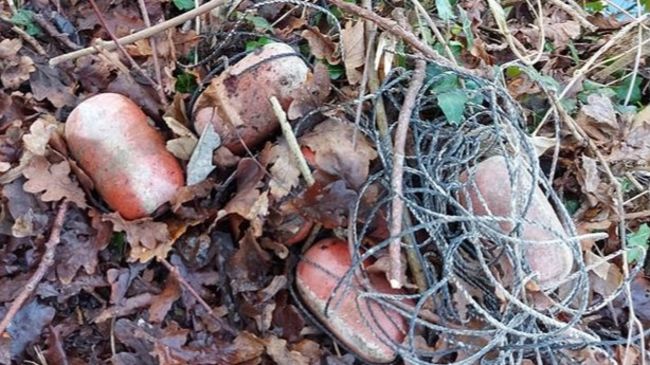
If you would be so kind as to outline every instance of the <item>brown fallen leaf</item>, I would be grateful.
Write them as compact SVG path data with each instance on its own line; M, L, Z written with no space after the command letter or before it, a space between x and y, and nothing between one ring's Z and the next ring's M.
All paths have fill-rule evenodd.
M277 201L288 195L291 190L299 184L301 174L298 165L290 151L285 139L280 136L276 144L268 144L260 154L260 161L264 166L268 168L271 178L269 182L270 195Z
M603 203L606 207L610 207L612 211L615 211L615 203L612 198L614 195L613 188L601 180L599 171L597 161L583 154L581 168L577 174L577 178L580 184L582 191L588 199L590 206L594 207L599 203Z
M19 38L4 38L0 43L0 59L5 60L11 59L15 57L22 46L22 40Z
M337 45L333 42L329 36L322 34L318 28L314 27L309 27L301 33L302 37L307 40L311 52L317 59L326 60L330 64L334 65L340 63L340 56L337 52Z
M271 357L276 364L281 365L310 365L310 359L297 351L289 349L287 341L272 335L264 339L267 354Z
M255 161L249 158L245 158L239 162L236 173L237 184L238 190L236 194L217 215L217 221L231 214L235 214L249 221L254 233L256 237L261 237L264 222L269 212L269 194L267 190L261 191L258 187L264 175L264 172Z
M84 193L76 181L72 181L69 176L71 170L69 163L65 161L52 165L45 157L39 156L34 156L28 166L24 169L23 174L28 180L23 186L25 191L35 194L44 193L40 195L40 199L45 202L57 201L65 199L75 203L78 207L83 208L87 206Z
M616 115L611 101L608 97L596 94L588 95L588 103L582 106L576 118L576 122L582 127L587 134L600 144L609 144L613 142L613 136L620 132L620 127L617 121Z
M25 148L35 155L44 156L46 151L47 146L53 133L56 133L57 129L62 125L56 121L53 116L49 115L48 116L39 118L30 126L30 133L26 134L22 138Z
M69 76L59 68L53 68L44 61L35 63L36 70L30 74L30 84L33 95L36 100L41 101L46 99L57 109L67 106L72 106L76 104L77 98L74 93L73 82Z
M308 74L307 79L301 88L296 89L292 94L293 101L291 103L287 112L287 116L289 120L295 120L308 114L322 105L329 95L331 88L331 83L328 68L324 63L320 62L314 66L313 74Z
M128 75L121 73L119 73L116 78L112 81L104 91L105 92L119 93L130 98L139 106L140 106L147 115L153 118L159 118L162 107L157 93L153 87L139 82Z
M319 124L299 139L300 144L309 148L315 154L315 164L317 168L329 174L342 178L353 188L358 188L366 181L369 171L370 162L377 157L377 153L366 137L357 130L356 147L353 142L353 136L355 132L355 125L347 121L330 118Z
M361 81L362 73L358 68L364 65L365 61L364 23L363 21L358 21L355 23L349 20L341 32L341 36L343 49L343 58L347 79L351 85L356 85Z
M61 241L57 249L57 253L55 261L57 275L62 283L67 284L71 283L77 274L78 270L83 267L86 274L91 275L95 273L97 268L99 252L107 246L109 242L108 237L98 237L98 232L90 226L86 214L78 209L71 207L68 211L63 231L61 235Z
M53 319L56 312L54 308L45 305L39 304L37 300L32 300L29 304L25 305L15 316L7 329L6 333L0 340L0 362L4 359L13 360L18 360L27 346L39 339L42 331ZM7 364L16 362L14 361L2 362Z
M82 88L91 94L95 94L101 92L107 88L110 82L111 74L117 67L106 58L95 55L90 55L76 60L74 72Z
M232 289L235 293L260 290L266 286L270 278L268 271L271 266L271 254L262 249L250 230L247 230L243 237L239 242L239 247L235 253L227 262L226 273L230 279Z
M636 164L639 161L650 161L650 104L640 111L633 119L633 124L629 127L621 141L617 141L608 159L613 162L622 161L629 161Z
M17 60L4 66L0 79L5 88L10 89L15 89L30 78L30 74L36 70L33 60L26 56L20 56Z
M321 223L324 227L329 229L346 226L348 221L347 217L350 207L356 200L357 196L356 192L348 188L344 180L337 180L332 182L328 182L324 179L320 179L316 173L316 182L297 198L296 206L302 207L302 213L313 221Z
M16 38L12 39L3 39L0 43L0 80L5 89L17 89L21 84L29 79L29 74L35 71L34 64L31 58L22 55L18 55L18 51L22 48L22 42L20 38Z
M109 307L101 311L93 320L94 323L101 323L111 319L130 315L130 314L134 313L140 309L150 306L154 301L156 297L155 295L148 293L142 293L128 298L124 301L114 306Z
M167 224L163 222L157 222L150 218L145 218L129 221L124 220L116 211L115 213L105 214L102 220L112 222L114 231L122 231L126 233L126 238L131 247L130 259L134 261L140 260L142 262L146 262L156 256L165 258L173 243L172 236Z
M546 34L548 38L553 40L553 45L558 49L562 49L567 46L570 40L577 39L581 33L581 26L577 21L571 20L559 22L550 18L544 18L544 22L546 27Z
M154 323L160 323L162 322L174 303L181 297L181 289L180 284L173 275L167 278L165 287L161 293L155 297L149 309L149 320Z

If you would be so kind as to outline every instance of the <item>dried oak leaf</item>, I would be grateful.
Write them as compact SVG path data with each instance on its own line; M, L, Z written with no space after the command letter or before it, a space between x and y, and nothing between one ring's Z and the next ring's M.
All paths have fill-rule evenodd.
M260 154L260 161L267 169L270 165L269 172L272 177L269 182L270 194L276 201L287 195L294 187L298 186L300 179L300 171L294 157L291 153L285 139L279 138L277 144L268 144Z
M56 262L56 269L57 275L63 284L70 284L82 266L87 275L95 274L98 263L98 253L108 245L108 239L97 236L99 232L95 231L83 212L78 209L69 209L63 231L61 235L61 243L57 249Z
M36 119L30 127L30 132L22 137L25 148L35 155L41 156L45 155L47 146L53 133L55 133L59 125L52 115Z
M361 81L362 72L357 69L365 64L364 21L358 21L355 23L348 21L341 33L343 49L343 58L347 79L351 85L355 85Z
M4 354L12 360L18 360L27 346L39 338L44 327L48 325L54 317L55 313L55 309L48 306L39 304L37 300L34 300L25 306L16 314L7 330L8 336L0 338L0 353Z
M161 293L155 297L149 309L149 320L154 323L161 323L174 303L181 297L181 290L180 283L171 275L166 281L165 287Z
M338 180L329 183L326 178L319 177L320 174L315 174L316 182L305 191L297 200L296 205L302 207L303 214L310 218L314 221L319 222L326 228L331 229L347 225L347 215L352 205L357 200L357 193L347 187L346 181Z
M15 57L22 46L22 42L20 38L13 38L11 39L7 38L0 41L0 60L6 60L11 59Z
M330 118L319 124L311 131L299 139L300 144L307 147L315 153L315 164L317 168L331 175L341 177L354 188L358 188L366 181L369 171L370 162L377 157L377 153L370 143L353 124L347 121ZM356 146L352 141L356 129Z
M27 192L35 194L43 193L39 198L45 202L58 201L62 199L66 199L75 203L78 207L83 208L87 207L84 193L77 183L77 182L70 179L69 174L71 170L69 163L65 161L52 165L45 157L39 156L34 156L27 167L23 171L23 175L29 180L23 185L23 189Z
M315 65L313 73L308 74L307 79L301 88L297 88L292 94L292 101L287 112L287 117L291 120L295 120L306 115L322 105L328 97L331 89L331 85L328 68L324 63L319 62Z
M566 47L570 40L579 38L581 31L580 25L577 21L571 20L559 22L550 18L545 18L544 21L546 24L546 33L549 38L553 40L553 44L556 49L562 49Z
M258 186L264 176L264 172L253 159L245 158L240 161L237 168L236 175L238 190L235 195L217 215L217 220L231 214L236 214L249 221L255 236L260 238L264 222L269 212L269 202L268 191L259 191Z
M318 59L325 60L330 64L334 65L340 63L340 56L337 52L337 45L333 42L329 36L322 34L318 28L314 27L309 27L303 31L301 35L308 42L311 53Z
M624 138L616 143L608 159L613 162L620 161L632 161L637 164L640 161L646 161L647 164L650 160L650 106L645 106L633 119L633 123L626 132Z
M596 94L588 95L587 104L582 106L576 118L576 122L584 129L586 133L598 143L610 143L612 140L612 136L619 132L620 127L617 121L615 110L610 99L605 96Z
M145 218L129 221L124 220L116 211L115 213L105 214L103 220L113 223L113 231L122 231L126 233L126 239L131 247L130 260L135 261L139 260L142 262L146 262L154 257L166 257L173 244L173 240L168 225L163 222L156 222L151 218Z
M151 340L157 337L160 333L160 329L151 325L143 320L135 322L125 319L120 319L115 322L114 328L115 338L127 347L135 351L135 353L121 353L124 354L133 354L138 360L137 364L148 365L153 365L158 364L150 353L153 348ZM126 361L129 356L125 355L121 357Z
M297 351L289 349L287 341L272 335L264 340L267 354L271 357L276 364L281 365L310 365L310 359Z
M5 88L11 89L15 89L30 78L30 74L36 70L33 60L26 56L20 56L18 59L5 66L0 77L0 79Z
M240 246L234 255L228 259L226 266L226 273L230 279L232 289L235 293L260 290L266 286L270 278L269 271L271 267L271 257L269 253L262 249L250 230L247 230L243 238L239 241Z
M50 67L47 63L35 63L36 70L30 74L30 86L35 99L39 101L46 99L50 101L54 107L58 109L67 106L72 106L76 104L77 99L74 93L73 80L59 68Z
M110 77L112 72L116 67L105 58L94 55L78 58L75 65L75 74L82 88L92 94L95 94L106 89L110 81Z
M94 318L93 323L101 323L111 319L130 315L143 308L150 306L155 299L155 295L148 293L143 293L130 297L118 304L104 309Z
M105 91L108 92L119 93L128 97L134 101L137 105L141 107L146 114L150 116L158 116L162 107L157 93L153 87L139 82L129 75L127 75L120 73L109 85Z
M234 340L221 344L217 343L217 348L221 348L218 355L214 360L218 363L231 364L258 363L260 361L254 361L264 353L265 345L263 341L258 338L253 334L242 330Z

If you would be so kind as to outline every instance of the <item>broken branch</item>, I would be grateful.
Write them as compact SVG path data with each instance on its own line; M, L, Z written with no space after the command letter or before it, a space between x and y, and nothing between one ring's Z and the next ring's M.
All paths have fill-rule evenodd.
M60 240L60 235L63 225L66 212L69 204L65 199L60 205L51 230L49 238L45 245L46 250L38 267L25 286L9 308L4 318L0 323L0 335L2 335L5 331L26 300L28 299L54 262L55 252Z

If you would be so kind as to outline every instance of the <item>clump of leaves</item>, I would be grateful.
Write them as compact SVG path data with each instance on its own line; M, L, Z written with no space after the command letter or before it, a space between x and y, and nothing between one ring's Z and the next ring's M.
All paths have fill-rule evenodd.
M271 42L270 38L265 37L261 37L255 40L251 40L246 42L246 52L250 52L263 46Z
M650 227L645 223L638 227L636 232L631 233L627 238L627 259L629 263L633 263L638 262L643 259L649 247L650 231Z
M24 29L29 35L33 36L37 36L41 34L41 29L35 22L33 18L34 14L32 11L24 9L20 9L13 15L11 19L12 23Z
M195 4L194 0L174 0L172 1L176 8L182 11L186 11L194 8Z
M182 93L191 93L195 91L198 86L196 80L196 76L190 73L184 72L176 76L176 80L175 87L176 91Z

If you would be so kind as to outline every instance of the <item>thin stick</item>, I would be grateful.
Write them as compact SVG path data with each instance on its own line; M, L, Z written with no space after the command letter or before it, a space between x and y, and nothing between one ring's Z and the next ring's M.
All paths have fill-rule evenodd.
M158 57L157 42L152 36L149 40L152 51L155 72L155 76L157 81L156 87L160 98L166 102L167 100L164 93L162 81L161 70ZM147 28L151 26L149 15L144 0L138 0L138 2L143 18L145 25Z
M645 13L634 21L628 24L622 28L607 41L603 46L599 48L581 68L574 72L573 77L563 89L557 98L560 102L582 77L587 74L598 59L607 51L616 44L635 27L643 23L650 17L650 13ZM552 110L549 109L544 116L535 130L532 134L533 137L537 135L552 113Z
M276 116L279 121L282 131L290 150L296 159L300 171L308 186L312 186L315 182L305 158L301 151L300 147L290 124L287 119L286 115L279 102L275 96L271 96L269 100Z
M162 263L167 269L178 281L199 303L211 316L217 320L224 330L235 333L233 328L232 328L219 317L215 314L210 306L198 293L189 282L187 282L180 272L180 270L174 265L170 263L164 258L157 258L158 262Z
M396 193L392 203L390 231L391 241L389 246L390 264L389 280L392 288L401 288L403 284L401 257L401 240L399 236L401 231L402 225L403 206L402 193L405 146L408 129L416 99L423 84L425 74L426 62L422 60L417 60L412 78L399 114L395 138L393 153L393 166L391 180L391 188Z
M133 68L151 84L158 92L161 103L166 106L167 104L166 96L162 92L162 85L155 82L140 66L129 54L126 50L123 45L119 43L117 38L109 27L105 19L95 1L96 0L89 0L90 3L100 23L104 28L109 35L109 36L116 44L119 51L124 58L128 60L132 68Z
M360 86L359 87L359 92L355 117L355 129L353 133L352 144L354 149L356 149L357 136L360 124L362 108L364 104L361 100L365 95L371 69L373 69L372 62L372 52L377 32L376 31L376 26L374 29L366 32L367 36L367 46L364 64L365 65ZM366 27L368 22L366 21Z
M406 255L408 265L413 278L421 293L427 289L427 281L425 277L423 268L416 251L417 243L412 233L406 235L405 238L407 242ZM409 31L413 31L404 12L402 11L394 11L393 15L396 21L405 29ZM399 209L402 213L401 219L403 219L402 223L408 227L412 227L412 222L408 212L404 214L403 211L403 201L398 197L396 204L400 205ZM403 228L400 226L399 228L395 227L396 232L391 232L391 237L397 237ZM402 188L400 183L399 197L401 196ZM416 56L421 56L420 52L416 52ZM387 136L387 140L390 141L390 136ZM432 304L431 300L426 304ZM404 176L401 172L399 176Z
M429 46L423 42L412 33L400 26L396 21L382 17L372 11L342 0L328 0L328 2L347 12L352 13L360 17L371 21L375 23L381 28L403 39L407 42L414 48L422 53L426 57L439 63L440 65L463 74L476 74L476 71L457 66L439 54Z
M550 2L572 17L580 23L584 27L588 29L589 31L594 32L599 28L587 20L586 17L570 5L565 3L561 0L550 0Z
M454 55L445 39L437 26L433 20L419 0L411 0L417 11L425 20L427 24L434 34L434 35L437 40L444 48L446 54L449 59L454 65L458 65Z
M173 18L132 34L118 39L117 42L121 45L126 45L151 36L165 30L179 25L185 22L210 11L215 8L226 3L226 0L212 0L199 7ZM52 58L48 63L52 66L69 60L73 60L83 56L94 54L96 51L94 47L89 47ZM117 43L113 41L103 41L99 43L109 51L116 49Z
M81 46L71 41L66 34L63 34L57 30L55 26L48 21L43 15L34 12L33 17L34 19L51 37L55 39L61 44L71 50L80 50Z
M54 262L55 252L60 240L60 234L63 226L64 220L68 207L68 201L64 200L60 205L54 220L48 241L45 244L46 249L37 269L31 277L28 282L13 302L9 308L3 319L0 323L0 336L3 334L13 319L24 303L30 296L36 288Z
M47 55L47 53L37 40L30 35L18 26L13 25L13 23L10 19L0 15L0 19L8 24L12 25L11 30L18 34L21 38L31 45L36 51L38 53L45 56Z

